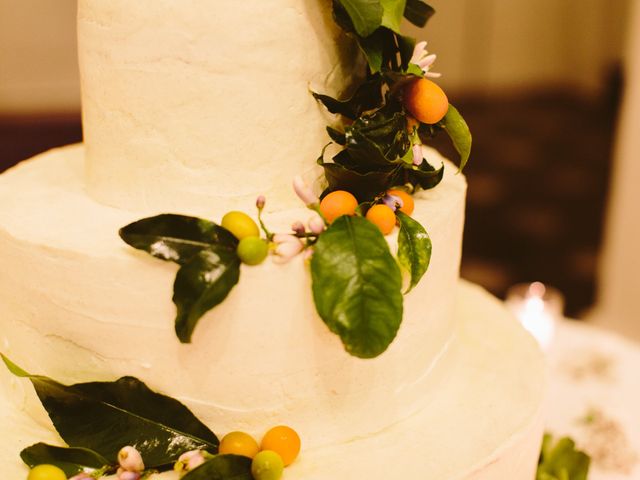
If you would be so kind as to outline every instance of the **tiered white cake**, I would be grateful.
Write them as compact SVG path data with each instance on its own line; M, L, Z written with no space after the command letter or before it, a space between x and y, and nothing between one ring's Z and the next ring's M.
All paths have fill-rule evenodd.
M258 194L267 195L267 222L286 231L293 220L308 218L290 188L292 176L302 173L314 179L313 164L325 141L323 112L309 93L309 86L338 93L355 60L355 51L334 25L327 0L218 1L190 0L79 0L79 38L84 112L85 144L52 151L25 162L0 177L0 343L2 351L28 370L71 383L135 375L154 389L182 400L218 434L240 429L258 436L271 426L283 423L294 426L303 438L303 454L284 474L290 480L421 478L439 479L531 480L534 475L542 428L543 362L535 344L490 295L458 279L466 183L449 163L442 184L417 196L414 217L429 229L434 252L427 276L405 299L404 322L389 350L374 360L352 358L314 312L308 266L301 257L281 266L269 261L259 267L242 267L242 280L225 301L205 316L196 329L192 344L180 344L174 333L171 291L176 267L132 250L119 239L117 229L145 215L166 212L202 215L217 221L230 209L251 210ZM29 384L0 373L6 409L0 456L12 479L25 476L18 455L20 448L51 437L32 421L48 424ZM442 160L435 152L428 151L432 164Z

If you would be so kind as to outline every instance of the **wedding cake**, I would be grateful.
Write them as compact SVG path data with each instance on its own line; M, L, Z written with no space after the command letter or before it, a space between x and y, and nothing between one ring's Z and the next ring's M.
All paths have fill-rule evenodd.
M78 33L83 105L84 143L51 151L24 162L0 176L0 350L27 371L50 376L65 384L112 380L127 375L137 377L154 390L176 398L217 433L241 430L257 435L278 424L293 425L302 439L301 455L284 473L287 480L422 478L445 480L533 480L542 436L543 361L535 343L490 294L458 278L466 186L458 169L431 149L420 147L431 164L446 166L436 188L415 190L412 218L427 227L433 251L426 275L404 298L401 326L384 352L367 358L347 353L345 339L330 330L315 309L309 261L301 254L284 263L269 258L260 266L241 265L241 279L224 300L204 314L186 344L175 337L173 291L177 267L130 248L118 236L119 229L144 217L166 213L196 215L217 222L230 210L251 211L259 194L266 198L262 219L272 231L287 232L293 220L306 221L312 213L300 203L290 184L299 175L311 186L321 176L314 161L328 141L325 130L332 117L310 92L330 92L338 96L359 80L364 61L355 42L334 21L329 0L216 1L192 0L78 0ZM8 479L27 477L18 455L21 449L42 440L61 445L30 384L3 371L0 377L3 411L1 460ZM391 253L399 247L394 233L386 237Z

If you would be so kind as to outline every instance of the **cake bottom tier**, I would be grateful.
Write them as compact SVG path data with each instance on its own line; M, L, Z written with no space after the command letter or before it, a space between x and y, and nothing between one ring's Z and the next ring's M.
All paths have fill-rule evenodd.
M542 436L543 422L541 406L543 402L545 381L545 368L542 356L534 341L519 325L497 300L478 287L461 281L457 289L456 310L456 331L445 355L438 364L443 380L424 400L423 408L416 413L371 435L351 438L348 442L316 448L303 448L300 458L285 471L284 480L391 480L408 478L438 480L533 480ZM39 441L62 444L53 431L35 422L27 412L21 411L7 399L0 397L0 461L7 479L26 479L26 469L20 462L19 453L22 448ZM154 477L163 480L176 479L175 473L171 472ZM361 408L367 409L366 401Z

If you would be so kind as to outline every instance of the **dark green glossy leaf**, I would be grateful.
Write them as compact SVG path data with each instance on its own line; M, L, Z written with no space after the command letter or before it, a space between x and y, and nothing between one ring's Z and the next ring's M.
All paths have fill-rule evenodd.
M331 331L339 335L347 351L356 357L369 358L378 356L386 350L395 337L402 319L403 306L401 272L390 251L387 243L377 227L362 217L342 216L335 220L321 236L315 246L311 262L312 286L316 310Z
M369 36L382 24L383 14L383 8L379 0L337 0L347 13L355 30L359 36L364 38Z
M424 160L419 167L409 166L404 170L404 181L395 183L401 183L399 184L410 183L425 190L433 188L439 184L442 180L444 175L444 163L440 168L436 169L430 165Z
M371 74L376 74L381 71L385 62L385 51L388 47L389 36L386 33L388 30L382 28L377 30L373 34L366 38L358 38L357 42L360 49L363 53L367 61Z
M124 377L114 382L99 382L83 383L67 386L45 376L31 375L13 363L3 355L2 359L13 374L31 380L38 396L59 434L69 446L88 449L98 453L112 463L116 463L118 451L124 446L131 445L139 450L148 468L154 468L173 463L184 452L195 449L204 449L215 454L219 443L217 437L182 404L176 400L152 391L143 383L134 377Z
M428 20L435 14L435 9L421 0L407 0L404 15L408 21L421 28L425 26Z
M410 282L406 294L416 286L428 268L430 261L432 249L432 243L424 227L417 221L402 212L397 211L396 216L400 225L400 229L398 237L398 262L410 273Z
M200 318L208 311L223 301L239 280L240 270L240 260L235 250L231 250L215 245L201 251L181 267L175 278L173 300L177 307L177 315L175 323L176 332L181 342L189 344L193 332Z
M355 119L367 110L378 108L383 104L382 85L382 78L378 75L359 86L355 92L349 99L343 100L338 100L329 96L312 92L312 96L323 103L328 110L332 113L341 114L351 119Z
M181 480L253 480L251 472L251 459L243 456L231 455L218 455L207 461L199 467L183 476Z
M451 139L454 146L460 156L459 171L463 170L470 156L472 141L472 137L467 124L456 108L449 104L449 108L442 122L444 128Z
M346 148L352 159L361 165L371 167L368 169L375 169L381 167L388 169L392 165L400 163L405 155L411 148L411 144L406 127L406 116L399 112L387 113L379 111L371 115L362 116L351 125L345 129Z
M410 61L413 55L413 51L416 43L414 38L400 35L396 35L399 50L401 58L401 66L402 70L406 71L410 66ZM423 77L423 72L417 65L413 65L411 73L420 77Z
M197 253L213 244L223 246L235 251L238 241L229 231L214 223L204 219L194 217L172 214L164 214L142 219L120 229L119 234L124 241L133 247L145 251L158 258L183 264L193 257Z
M547 434L544 437L541 454L537 471L536 480L587 480L590 464L590 457L583 452L577 450L574 441L567 437L562 438L556 443L554 443L552 437Z
M385 171L371 171L367 173L361 173L337 163L326 163L321 159L317 162L323 167L328 184L328 191L341 190L348 190L361 202L369 201L391 187L397 169Z
M32 468L38 465L45 464L55 465L64 471L67 477L71 477L88 469L94 470L98 470L102 469L110 463L109 461L97 453L91 450L82 448L70 448L53 446L42 443L37 443L21 451L20 455L25 464Z
M331 139L335 142L340 145L344 145L346 142L345 133L338 130L328 126L326 129Z
M407 0L380 0L383 10L382 25L397 33L400 33L401 24Z

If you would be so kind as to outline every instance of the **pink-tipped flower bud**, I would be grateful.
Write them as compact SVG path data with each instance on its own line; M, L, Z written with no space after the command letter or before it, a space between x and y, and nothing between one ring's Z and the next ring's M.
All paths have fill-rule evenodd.
M126 471L133 472L142 472L145 468L144 463L140 454L134 447L130 446L125 446L119 451L118 456L118 462L121 468ZM128 480L126 479L119 479L122 480Z
M300 199L309 207L319 203L319 198L315 195L311 189L304 181L300 175L294 177L293 184L294 190Z
M414 144L412 148L413 158L413 165L414 165L418 166L422 164L423 160L423 154L422 145L420 144Z
M259 195L256 200L256 207L260 210L262 210L264 207L266 203L266 197L263 195Z
M70 478L69 480L94 480L94 477L85 472L82 472Z
M292 231L298 235L304 235L305 233L305 229L304 224L300 221L295 221L292 225L291 227Z
M320 234L325 230L326 226L324 220L317 214L313 216L308 220L308 225L311 232L316 235Z
M403 200L399 197L395 195L384 195L386 196L382 198L382 203L386 205L392 209L394 211L395 211L399 208L403 208L404 204Z
M205 462L205 456L201 450L192 450L184 453L179 457L179 461L184 465L184 470L189 471L193 470L201 465Z

